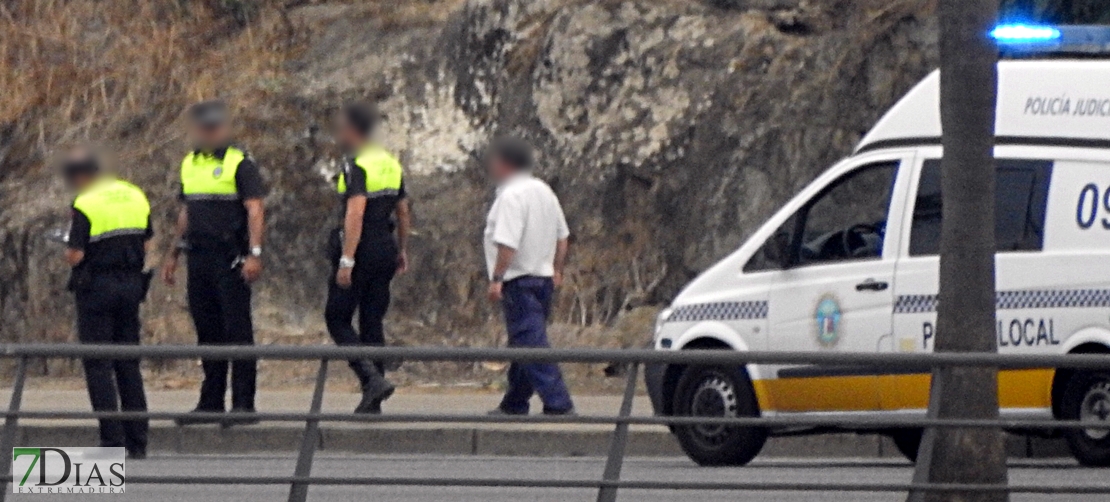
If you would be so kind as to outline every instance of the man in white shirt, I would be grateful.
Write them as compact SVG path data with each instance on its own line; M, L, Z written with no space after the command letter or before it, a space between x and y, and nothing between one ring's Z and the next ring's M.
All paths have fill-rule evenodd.
M547 184L532 176L533 154L531 146L518 139L504 138L496 141L491 147L488 161L489 175L498 184L497 196L490 209L484 236L484 246L490 282L489 300L502 303L511 347L545 348L550 346L546 332L546 324L555 287L561 285L568 244L569 231L563 211L555 194ZM529 413L529 400L534 393L540 396L544 404L543 413L550 415L573 415L574 407L558 366L552 363L512 363L508 375L509 387L501 403L491 414L525 415Z

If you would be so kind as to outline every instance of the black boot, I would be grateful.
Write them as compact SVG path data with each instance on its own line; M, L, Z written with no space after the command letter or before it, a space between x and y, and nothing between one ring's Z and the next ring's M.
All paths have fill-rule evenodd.
M353 412L357 414L381 414L381 403L391 397L396 388L377 370L373 363L366 361L355 361L350 364L358 377L362 386L362 400Z
M254 425L260 423L260 419L257 418L256 411L252 408L236 407L231 410L226 419L220 424L224 428L228 428L241 425Z
M198 417L197 414L206 414L225 413L224 409L209 410L198 407L187 414L173 419L178 426L183 426L207 424L219 424L223 422L224 418L210 417Z

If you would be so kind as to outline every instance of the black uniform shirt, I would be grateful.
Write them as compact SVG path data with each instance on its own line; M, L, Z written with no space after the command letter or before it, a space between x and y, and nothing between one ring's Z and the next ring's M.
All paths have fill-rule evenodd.
M346 191L341 194L341 202L340 215L341 227L345 221L348 201L353 196L367 196L367 201L363 221L363 229L360 242L379 242L393 238L393 232L395 228L394 216L397 203L407 197L404 179L395 193L388 193L379 192L372 194L368 193L365 170L355 165L355 158L348 158L344 167L344 174L346 178Z
M246 246L248 242L248 232L247 211L243 204L244 200L265 198L266 191L259 168L248 153L239 164L235 173L235 182L238 196L236 200L218 199L186 199L184 192L180 192L180 198L185 201L188 213L188 225L185 236L191 247L232 246L238 249ZM224 157L228 147L224 147L208 154L197 149L194 153L198 155L209 155L221 161Z
M153 229L149 217L145 234L121 235L108 238L94 242L90 242L91 223L86 215L75 207L71 207L72 217L68 240L68 248L75 250L83 251L85 254L80 266L96 271L110 270L141 271L144 265L145 255L145 243L154 236Z

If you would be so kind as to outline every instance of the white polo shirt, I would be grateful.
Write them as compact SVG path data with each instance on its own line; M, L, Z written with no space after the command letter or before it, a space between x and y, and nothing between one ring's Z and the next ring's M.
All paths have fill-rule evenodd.
M570 236L564 213L556 195L546 183L525 172L506 180L497 190L497 196L489 211L484 237L484 247L489 278L493 278L499 244L512 248L516 251L513 261L503 277L507 281L523 276L551 277L554 273L554 260L557 242Z

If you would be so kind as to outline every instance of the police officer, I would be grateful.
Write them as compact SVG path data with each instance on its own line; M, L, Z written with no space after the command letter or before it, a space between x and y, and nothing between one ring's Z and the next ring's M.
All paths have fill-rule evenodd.
M390 303L390 284L395 275L407 271L407 244L410 225L410 213L403 180L403 169L397 159L371 140L378 121L378 113L372 105L355 104L344 107L336 119L335 136L349 155L337 180L337 186L341 199L341 228L333 232L331 256L335 278L330 282L325 315L329 332L338 345L367 345L380 346L384 344L383 320ZM349 361L362 386L363 397L355 413L381 413L381 401L389 398L395 388L383 378L384 366L380 361ZM358 332L351 326L356 310L359 316Z
M188 302L200 345L254 345L251 311L251 285L261 276L264 223L263 199L265 192L259 169L247 152L231 144L228 109L222 101L209 101L195 104L189 109L190 135L196 146L181 163L181 198L184 203L180 211L176 231L178 243L169 254L162 271L164 281L173 286L179 253L187 249ZM232 415L218 422L226 426L255 423L256 360L240 359L231 362ZM229 362L225 360L203 360L204 375L199 402L194 412L224 412ZM183 417L178 420L179 425L214 422L196 417Z
M73 267L69 288L76 296L79 341L89 344L122 344L137 345L141 342L139 310L149 284L149 276L143 272L147 248L153 235L150 223L150 205L143 191L131 184L100 173L100 165L95 155L88 150L76 149L65 159L62 169L65 180L78 194L73 203L66 261ZM147 411L139 360L85 359L83 363L92 409L99 412L130 411ZM102 420L100 424L100 444L104 447L125 447L130 458L146 457L148 420Z

